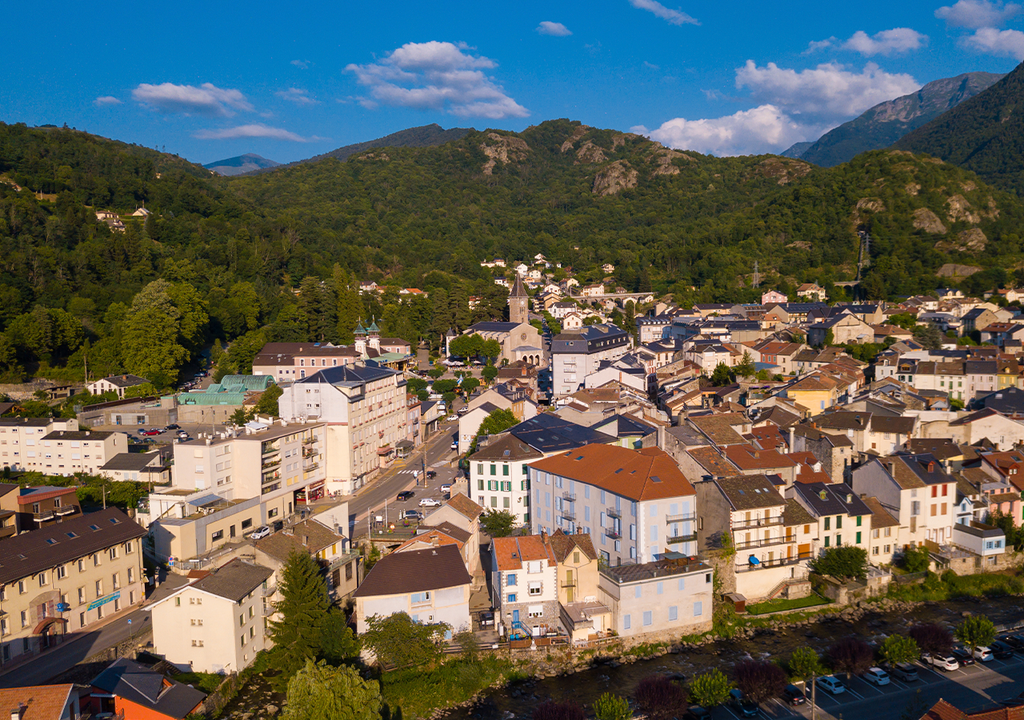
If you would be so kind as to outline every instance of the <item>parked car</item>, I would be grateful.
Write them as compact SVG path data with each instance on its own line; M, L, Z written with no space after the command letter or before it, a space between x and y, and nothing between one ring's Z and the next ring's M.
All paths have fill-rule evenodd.
M814 683L820 688L834 695L845 693L846 689L844 684L839 679L832 675L818 677Z
M1024 650L1024 635L1017 634L1015 635L1010 635L1000 638L1000 640L1017 650Z
M991 662L994 658L994 654L988 646L979 646L974 649L973 654L976 660L983 662Z
M450 447L451 450L458 450L458 442L457 440L453 440Z
M957 658L958 662L963 666L972 665L976 662L969 650L961 646L958 645L953 647L951 652L953 656Z
M863 679L873 684L881 686L890 684L890 678L888 673L884 670L878 667L872 667L862 675Z
M181 426L175 423L171 423L173 424L168 424L166 427L167 430L179 430Z
M150 437L159 435L160 431L153 429L149 430L145 430L140 432L140 436L141 435L145 437Z
M739 712L742 717L756 717L758 714L758 705L744 698L741 690L737 688L730 689L730 701L734 708Z
M481 627L494 627L494 613L490 611L483 611L479 613L479 623Z
M698 705L691 705L685 717L689 720L709 720L712 716L711 711L708 709Z
M427 479L435 479L437 476L437 472L434 470L427 470L426 475Z
M450 494L452 490L452 484L442 484L439 489L442 494Z
M905 682L912 682L918 680L918 673L916 668L912 665L908 663L899 663L889 668L888 672L894 677Z
M1014 654L1014 649L1008 643L998 640L994 641L988 646L996 659L1004 660L1012 658Z
M960 666L958 660L952 656L939 653L933 654L925 653L921 656L924 663L947 672L958 670Z
M412 509L404 511L401 519L408 521L421 521L423 517L422 513L417 510Z
M415 492L411 490L406 490L398 493L396 497L397 501L405 501L410 499L415 496Z
M259 540L270 536L272 532L269 526L264 525L258 528L250 535L250 539L254 540Z
M782 700L788 704L794 706L804 704L806 701L806 696L803 689L795 685L791 684L786 686L782 693Z
M419 501L419 507L440 507L443 503L437 499L431 498L424 498Z

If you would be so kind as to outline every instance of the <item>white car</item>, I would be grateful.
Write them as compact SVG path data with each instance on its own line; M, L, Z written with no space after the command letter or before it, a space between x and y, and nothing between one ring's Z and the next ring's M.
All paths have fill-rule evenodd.
M450 494L452 489L452 484L442 484L439 489L442 494Z
M250 539L254 540L259 540L268 537L272 532L270 527L265 525L258 528L250 535Z
M973 654L976 660L983 662L989 662L993 660L994 656L991 650L986 646L979 646L974 649Z
M846 689L844 684L839 679L831 675L816 678L816 685L834 695L845 693Z
M960 669L959 663L955 657L937 653L933 654L924 653L922 656L922 661L934 667L947 672L951 672Z
M890 678L887 672L877 667L872 667L862 675L863 679L871 683L880 686L890 684Z
M451 444L450 449L453 450L458 450L458 442L454 440Z
M431 498L424 498L420 500L419 505L421 507L437 507L442 505L441 501Z

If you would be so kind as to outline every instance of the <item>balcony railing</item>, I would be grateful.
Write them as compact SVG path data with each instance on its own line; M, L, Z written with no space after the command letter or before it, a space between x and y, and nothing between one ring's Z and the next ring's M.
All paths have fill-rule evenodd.
M577 502L576 501L576 494L571 492L567 491L562 494L563 500L573 503Z
M735 546L737 550L750 549L748 548L763 547L787 544L794 542L792 536L778 536L769 538L753 539L748 541L736 542Z
M735 521L732 525L732 529L739 529L761 527L766 527L782 525L784 523L784 519L782 515L778 515L767 518L753 519L749 521Z
M605 512L608 517L619 518L621 517L621 511L613 507L608 507Z
M78 507L74 505L69 505L55 508L55 513L59 516L64 516L73 514L78 511Z
M311 472L319 468L319 462L305 463L302 469L306 472Z
M666 523L671 523L693 521L697 519L696 513L688 513L686 514L680 514L670 515L666 516Z
M52 509L32 514L34 521L39 522L44 522L55 519L55 514Z
M696 533L692 533L692 534L669 537L666 542L669 544L673 544L689 542L695 541L697 537Z
M575 512L567 508L565 508L559 513L561 517L570 520L575 520Z
M621 539L621 532L615 530L615 529L610 528L605 530L606 536L612 539Z
M318 437L316 436L312 436L308 438L307 438L302 441L304 446L305 445L310 445L314 444L318 441Z
M775 558L770 560L761 560L756 564L745 564L741 566L737 566L734 570L738 573L754 571L766 568L770 568L793 565L796 565L806 560L812 559L811 553L805 552L792 557Z
M281 460L282 459L278 458L262 463L262 469L267 470L276 467L281 464Z

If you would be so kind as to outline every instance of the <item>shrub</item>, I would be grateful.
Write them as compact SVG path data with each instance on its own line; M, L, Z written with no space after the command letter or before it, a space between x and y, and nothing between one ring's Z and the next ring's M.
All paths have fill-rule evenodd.
M789 665L791 675L796 679L803 680L809 679L813 675L822 674L823 670L820 659L817 653L813 648L807 647L801 647L794 650L790 658Z
M894 634L886 638L880 649L880 654L883 659L892 664L912 662L916 660L920 657L920 652L917 642L911 637Z
M593 705L594 713L596 720L627 720L631 717L632 713L627 699L612 693L606 692L597 698Z
M686 711L686 698L683 689L676 683L661 675L654 675L643 678L638 685L635 694L637 704L651 720L668 720Z
M851 545L828 548L819 558L812 562L815 572L842 580L853 579L865 579L867 570L867 551L863 548Z
M718 668L713 668L696 677L691 683L689 692L691 701L705 708L712 708L722 704L728 699L732 685L724 674Z
M911 547L905 548L899 563L902 568L908 572L914 573L928 570L930 563L930 554L928 550L923 546Z
M951 650L953 643L953 637L951 631L940 625L933 623L921 623L912 627L909 631L909 636L914 639L921 651L933 654L946 654Z
M746 698L755 703L764 702L780 695L788 683L788 679L784 670L775 663L761 661L747 660L737 663L734 669L734 675L737 686Z
M859 674L870 668L874 660L874 653L868 644L860 638L854 637L847 637L837 641L829 649L828 654L834 671L849 674Z

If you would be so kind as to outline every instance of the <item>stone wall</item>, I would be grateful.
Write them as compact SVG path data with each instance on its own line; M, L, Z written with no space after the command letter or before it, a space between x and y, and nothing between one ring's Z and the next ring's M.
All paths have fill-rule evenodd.
M935 571L940 574L947 570L951 570L959 576L999 572L1020 567L1024 561L1024 553L1007 552L996 555L984 557L972 554L966 557L950 558L935 562Z

